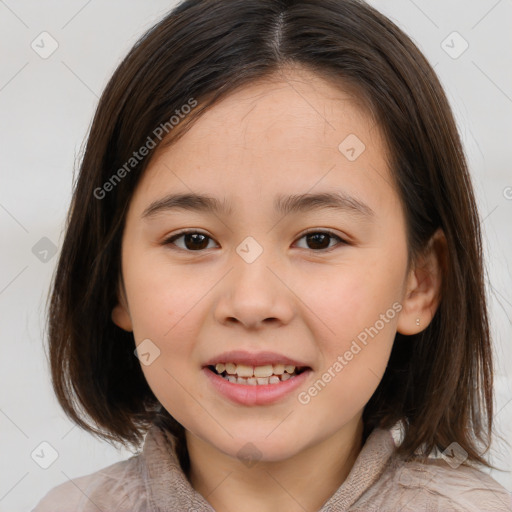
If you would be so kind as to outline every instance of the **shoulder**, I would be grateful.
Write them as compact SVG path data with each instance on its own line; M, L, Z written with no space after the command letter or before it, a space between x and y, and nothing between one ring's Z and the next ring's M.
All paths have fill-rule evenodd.
M139 456L134 456L128 459L118 462L90 474L71 479L51 489L36 505L31 512L96 512L100 510L115 510L121 512L135 512L139 510L145 510L146 496L144 483L141 473Z
M435 512L447 511L488 512L512 512L512 494L486 473L476 468L463 464L452 468L445 460L432 458L425 462L413 461L404 462L392 459L378 482L363 495L361 503L365 502L370 506L359 510L400 510L404 512L424 510Z

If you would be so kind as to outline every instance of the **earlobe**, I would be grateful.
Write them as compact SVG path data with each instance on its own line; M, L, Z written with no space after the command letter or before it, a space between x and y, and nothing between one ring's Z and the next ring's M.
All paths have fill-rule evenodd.
M122 304L117 304L112 311L111 316L113 323L125 331L132 332L133 330L131 318L126 308Z
M118 302L112 310L111 314L111 318L114 324L124 330L128 332L132 332L133 328L128 306L127 301L125 288L124 281L121 275L118 283L117 294Z
M434 316L440 301L442 279L446 266L446 239L442 230L438 229L432 237L423 255L419 259L417 264L409 273L401 311L398 319L397 330L400 334L409 335L416 334L424 330L429 324Z

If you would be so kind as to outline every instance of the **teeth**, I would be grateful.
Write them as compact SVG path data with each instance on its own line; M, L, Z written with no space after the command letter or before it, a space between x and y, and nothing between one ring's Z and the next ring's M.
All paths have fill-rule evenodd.
M217 373L230 382L245 385L261 385L276 384L287 380L296 375L296 367L293 365L286 365L282 364L257 366L255 367L247 365L231 363L218 363L214 366Z
M276 384L289 379L293 377L289 374L285 374L281 375L282 376L273 375L269 377L252 377L246 378L242 377L238 377L231 375L221 376L230 382L238 384L249 385L254 386L259 385L263 385Z
M225 365L225 369L228 374L234 375L236 372L236 365L232 363L226 363Z
M237 365L236 368L236 374L240 377L251 377L253 376L253 367L251 366L241 365ZM259 376L255 374L254 374L254 375Z
M262 366L254 367L254 376L258 378L270 377L273 373L273 366L271 365L264 365L266 366Z
M217 373L221 374L225 371L230 375L236 375L240 377L269 377L273 375L282 375L286 373L291 374L295 373L296 367L292 365L285 365L281 364L256 366L255 367L241 364L237 365L233 363L219 363L215 365Z
M273 365L273 374L276 375L281 375L284 373L285 369L285 365L281 364L275 364L277 365Z

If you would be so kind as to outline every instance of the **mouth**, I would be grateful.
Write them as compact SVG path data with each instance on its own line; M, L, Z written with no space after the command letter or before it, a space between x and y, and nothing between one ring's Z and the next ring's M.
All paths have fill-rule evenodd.
M215 363L217 364L204 366L202 370L212 390L219 395L238 405L249 406L266 406L290 399L301 386L305 386L313 372L310 367L279 364L252 367L254 366L237 365L233 363Z
M270 364L258 366L253 366L229 362L206 366L207 369L230 383L248 386L257 386L276 385L295 378L311 368L307 366L298 366L286 364Z

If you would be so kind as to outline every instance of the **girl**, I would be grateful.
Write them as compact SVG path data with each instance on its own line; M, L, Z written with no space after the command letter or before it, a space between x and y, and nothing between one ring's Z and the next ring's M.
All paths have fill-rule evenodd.
M411 40L387 18L359 0L185 0L141 38L115 72L103 94L92 125L72 201L64 242L53 285L49 316L49 353L54 390L67 415L83 428L107 440L141 448L132 458L57 486L41 499L34 511L285 511L512 510L509 493L481 469L492 434L492 355L484 289L479 219L462 146L447 99L433 70Z

